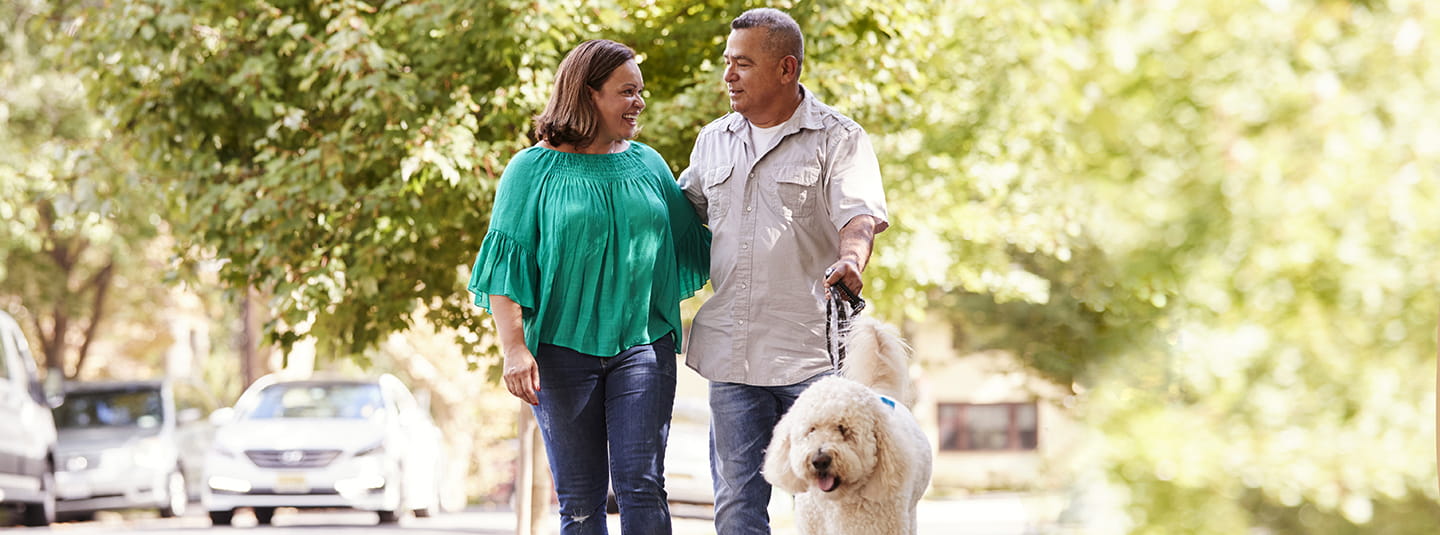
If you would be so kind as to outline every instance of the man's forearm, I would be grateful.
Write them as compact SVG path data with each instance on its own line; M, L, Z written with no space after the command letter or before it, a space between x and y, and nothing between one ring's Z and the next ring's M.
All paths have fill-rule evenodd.
M840 230L839 260L852 260L862 272L868 264L873 247L876 221L871 215L861 215L853 218Z

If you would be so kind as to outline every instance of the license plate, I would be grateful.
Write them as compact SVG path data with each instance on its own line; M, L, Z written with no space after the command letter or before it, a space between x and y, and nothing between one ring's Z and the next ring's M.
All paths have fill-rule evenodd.
M275 489L277 493L285 493L289 494L300 493L305 493L310 490L304 474L278 474L276 482Z

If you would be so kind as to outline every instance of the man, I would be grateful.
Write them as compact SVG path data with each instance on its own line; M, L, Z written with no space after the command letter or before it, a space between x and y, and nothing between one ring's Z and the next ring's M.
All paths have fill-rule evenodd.
M697 313L687 351L687 364L710 381L712 471L716 496L715 522L718 535L768 534L771 487L759 473L773 427L807 386L834 370L827 350L826 297L830 286L839 283L858 294L863 286L861 274L869 259L874 235L889 226L878 164L866 133L853 121L816 100L798 81L803 62L803 38L794 19L775 9L749 10L734 20L724 53L724 76L733 112L707 125L697 139L689 166L680 177L681 186L713 233L710 274L716 294Z

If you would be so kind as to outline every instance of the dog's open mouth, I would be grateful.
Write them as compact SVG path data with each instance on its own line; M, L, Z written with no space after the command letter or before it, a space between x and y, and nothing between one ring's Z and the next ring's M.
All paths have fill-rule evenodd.
M816 484L823 492L830 492L838 488L841 482L840 478L832 475L822 475L816 477Z

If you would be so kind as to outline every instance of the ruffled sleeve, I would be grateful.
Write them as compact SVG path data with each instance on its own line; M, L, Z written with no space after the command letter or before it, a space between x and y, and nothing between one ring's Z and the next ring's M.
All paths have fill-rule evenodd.
M475 305L490 309L490 295L504 295L521 306L527 313L535 309L538 302L539 269L537 259L532 249L504 233L492 228L487 234L473 266L468 288L474 295Z
M660 163L657 170L659 176L669 180L662 180L661 189L668 209L677 260L680 299L688 298L705 285L709 278L709 268L711 237L711 232L700 220L693 205L680 189L669 169L656 154L656 158Z
M488 231L473 265L468 290L473 293L475 305L491 309L490 295L504 295L521 306L525 316L533 315L540 303L540 272L537 251L540 237L537 204L539 185L543 178L543 166L538 161L537 152L532 148L518 153L506 167L498 185Z
M709 266L711 242L711 231L700 223L692 206L681 193L677 200L670 200L671 208L672 232L674 236L677 258L680 296L682 300L693 296L709 280Z

